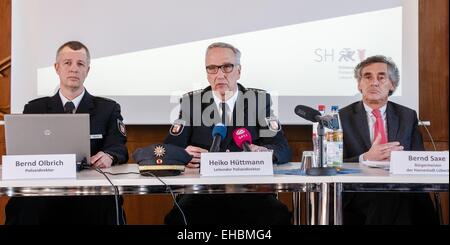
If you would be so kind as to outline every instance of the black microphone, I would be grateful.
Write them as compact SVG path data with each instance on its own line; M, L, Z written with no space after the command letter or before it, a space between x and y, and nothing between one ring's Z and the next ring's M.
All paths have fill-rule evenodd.
M295 114L309 121L314 122L319 122L319 118L321 115L322 114L318 111L314 109L304 105L299 105L295 107Z
M324 115L322 116L320 112L314 109L304 105L297 105L295 109L295 114L309 121L314 122L320 122L326 127L332 129L336 127L337 126L334 117L330 115Z
M324 148L323 143L324 130L324 126L328 128L334 129L336 127L334 117L326 115L322 116L320 112L314 109L304 105L298 105L295 109L295 114L309 121L314 122L319 122L318 128L319 146L319 166L311 168L306 170L306 175L321 176L331 176L337 174L337 170L332 167L324 167L323 152Z
M226 137L227 131L227 127L224 125L220 123L216 125L215 125L212 132L212 136L213 140L212 144L210 148L210 152L220 152L220 148L221 140Z

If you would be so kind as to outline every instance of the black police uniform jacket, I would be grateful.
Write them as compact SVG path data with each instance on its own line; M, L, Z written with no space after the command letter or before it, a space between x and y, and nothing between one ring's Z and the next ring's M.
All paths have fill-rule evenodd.
M212 223L223 224L289 224L291 216L285 205L278 201L273 194L233 194L207 195L179 195L179 204L186 216L188 224L208 224ZM234 129L244 127L250 132L254 144L273 150L274 162L279 164L289 162L291 158L291 151L282 130L274 131L269 130L266 121L261 119L272 116L270 95L263 90L246 88L238 84L238 95L233 112L233 124L227 127L227 137L221 141L220 150L223 152L227 150L234 152L243 151L233 142L232 135ZM212 131L215 124L209 125L200 119L206 111L206 117L214 118L214 113L218 113L212 95L210 86L204 89L185 94L181 100L180 119L186 123L181 133L177 135L169 134L164 142L168 144L173 144L184 148L190 145L209 150L212 143ZM165 224L183 224L179 211L174 208L166 217ZM247 92L256 94L256 101L244 99Z
M233 109L233 124L227 127L227 137L221 141L220 150L224 152L228 150L232 152L242 151L234 142L232 136L233 131L238 128L246 128L250 133L254 144L273 150L274 158L274 163L280 164L289 162L291 158L291 152L280 125L280 130L274 131L269 130L267 123L264 119L272 117L273 113L271 109L271 99L269 94L263 90L246 88L238 83L238 97ZM209 150L213 140L212 135L214 124L220 121L214 121L214 113L218 114L217 108L214 104L211 87L210 86L205 89L188 93L181 100L181 104L180 119L186 123L182 132L178 135L169 134L165 140L165 143L177 145L183 147L190 145ZM213 124L207 125L208 123L202 120L202 115L208 107L212 108L208 116ZM246 98L254 96L255 100L251 101ZM203 103L197 103L203 100Z
M44 224L48 223L53 224L57 223L94 224L116 224L115 198L111 196L85 196L83 197L29 197L11 198L6 207L6 220L5 224ZM90 116L90 135L102 135L102 139L91 139L91 154L94 155L100 151L106 152L114 158L113 165L124 163L128 161L128 153L125 145L126 141L126 136L124 128L121 129L123 120L120 110L120 105L114 101L109 99L92 96L86 91L75 113L88 113ZM53 97L45 97L33 100L25 105L23 113L30 114L64 113L63 105L58 92ZM120 217L123 218L121 204L119 210ZM124 202L120 197L120 203Z

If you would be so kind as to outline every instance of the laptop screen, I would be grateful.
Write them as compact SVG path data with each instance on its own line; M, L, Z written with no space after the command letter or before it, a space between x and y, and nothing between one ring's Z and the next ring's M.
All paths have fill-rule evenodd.
M89 114L11 114L5 116L5 129L6 155L21 155L44 154L76 154L76 160L78 164L85 159L89 165L90 153L90 131Z

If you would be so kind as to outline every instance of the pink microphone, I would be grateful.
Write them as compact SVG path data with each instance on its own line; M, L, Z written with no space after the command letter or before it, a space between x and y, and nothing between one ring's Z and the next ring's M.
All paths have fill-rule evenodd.
M235 143L239 148L246 152L250 152L250 146L248 145L252 144L252 137L249 131L245 128L238 128L234 130L232 135Z

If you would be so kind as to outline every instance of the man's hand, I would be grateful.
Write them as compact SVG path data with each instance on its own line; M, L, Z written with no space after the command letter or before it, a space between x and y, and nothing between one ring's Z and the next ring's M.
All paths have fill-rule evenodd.
M187 164L186 167L191 168L199 168L200 166L200 161L201 153L205 153L209 151L205 149L193 146L189 145L191 146L186 147L186 152L193 157L190 163Z
M399 151L403 150L404 146L401 146L399 142L391 142L383 144L380 144L381 139L381 135L377 135L377 136L371 147L368 152L364 153L363 156L363 160L368 161L390 161L390 156L392 151Z
M107 168L111 167L113 160L108 154L102 151L99 151L99 152L90 158L91 162L91 165L95 166L93 167L103 168Z
M256 145L255 144L251 144L249 145L251 152L267 152L274 151L265 147Z

